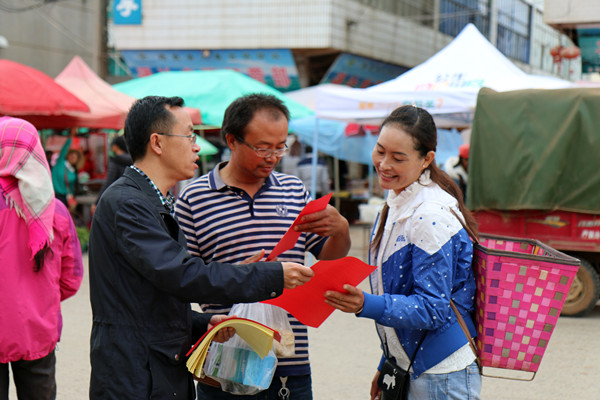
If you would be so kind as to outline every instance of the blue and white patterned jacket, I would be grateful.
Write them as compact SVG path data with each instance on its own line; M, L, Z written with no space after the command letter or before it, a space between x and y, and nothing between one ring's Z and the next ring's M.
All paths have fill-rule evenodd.
M424 332L428 331L426 337L416 356L413 366L414 375L418 376L447 358L468 343L464 334L450 305L451 297L463 316L473 336L475 331L471 316L474 309L476 285L471 263L473 252L473 246L468 234L451 210L462 218L456 199L430 180L429 171L425 171L418 180L397 195L391 190L387 202L390 208L378 252L371 250L370 263L378 267L371 276L372 294L365 294L364 309L358 316L374 319L380 335L401 367L406 368ZM379 216L373 231L377 231ZM466 355L472 357L469 363L474 359L472 352Z

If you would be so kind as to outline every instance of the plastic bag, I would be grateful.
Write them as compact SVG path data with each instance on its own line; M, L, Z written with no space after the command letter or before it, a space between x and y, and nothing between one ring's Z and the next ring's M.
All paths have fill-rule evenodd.
M233 306L229 314L230 315L251 319L278 331L281 337L280 341L274 341L274 352L277 357L292 357L295 353L294 338L294 334L290 324L287 311L277 306L261 303L240 303Z
M233 394L248 395L254 395L266 389L270 386L277 364L277 360L272 349L267 356L261 359L259 355L252 350L239 336L235 336L226 343L222 343L212 342L209 351L204 367L204 373L220 383L222 390Z
M205 374L221 383L222 390L235 394L252 395L268 388L273 378L277 363L277 357L284 357L293 355L295 351L294 344L294 335L288 317L287 312L279 307L262 303L240 303L233 306L230 311L229 315L250 319L260 323L278 331L281 336L281 342L274 341L273 348L264 359L260 358L243 339L236 335L225 343L212 343L204 367Z
M295 353L294 338L294 334L290 324L287 311L277 306L261 303L241 303L233 305L228 315L230 315L253 320L269 327L279 332L281 339L280 341L274 341L274 352L277 357L292 357Z

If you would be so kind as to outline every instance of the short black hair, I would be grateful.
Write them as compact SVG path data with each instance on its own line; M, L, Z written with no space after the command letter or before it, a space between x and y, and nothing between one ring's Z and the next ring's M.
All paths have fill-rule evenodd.
M129 112L125 122L124 136L131 157L134 162L144 157L146 153L146 149L150 135L154 132L169 132L175 122L175 118L171 111L166 108L167 106L174 107L182 107L184 104L183 98L179 97L148 96L134 102Z
M128 151L125 139L123 135L119 135L114 137L111 143L111 148L112 146L116 146L120 149L125 152L129 152Z
M282 113L288 122L290 118L290 112L281 99L273 95L261 93L253 93L238 98L229 105L225 112L221 130L222 139L226 144L226 134L230 134L239 139L244 139L245 135L245 130L257 111L262 110L272 110L274 119L278 119Z

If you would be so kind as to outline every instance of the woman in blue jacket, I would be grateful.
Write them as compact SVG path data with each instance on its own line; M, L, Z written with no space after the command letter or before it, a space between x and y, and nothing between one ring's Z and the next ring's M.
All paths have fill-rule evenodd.
M378 267L371 277L371 295L349 285L344 286L347 293L327 291L325 300L337 309L375 320L383 348L392 360L404 370L408 370L411 357L416 354L411 371L409 399L479 399L481 380L474 354L450 304L452 299L474 337L475 330L471 315L474 309L476 285L472 268L473 246L469 236L477 237L476 223L464 204L459 187L435 164L437 135L434 121L426 110L412 106L402 106L391 113L384 121L372 157L381 187L389 192L386 203L376 222L371 240L370 263ZM377 383L385 354L371 386L371 400L381 396Z

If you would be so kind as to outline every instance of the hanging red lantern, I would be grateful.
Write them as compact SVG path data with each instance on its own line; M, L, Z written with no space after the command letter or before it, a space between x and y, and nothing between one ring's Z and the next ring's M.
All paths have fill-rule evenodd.
M550 49L550 54L552 55L554 63L558 63L562 61L561 51L562 53L563 47L560 45L559 45Z
M578 57L582 54L581 53L580 49L576 46L570 46L563 49L562 49L560 53L561 57L568 59L573 59Z

